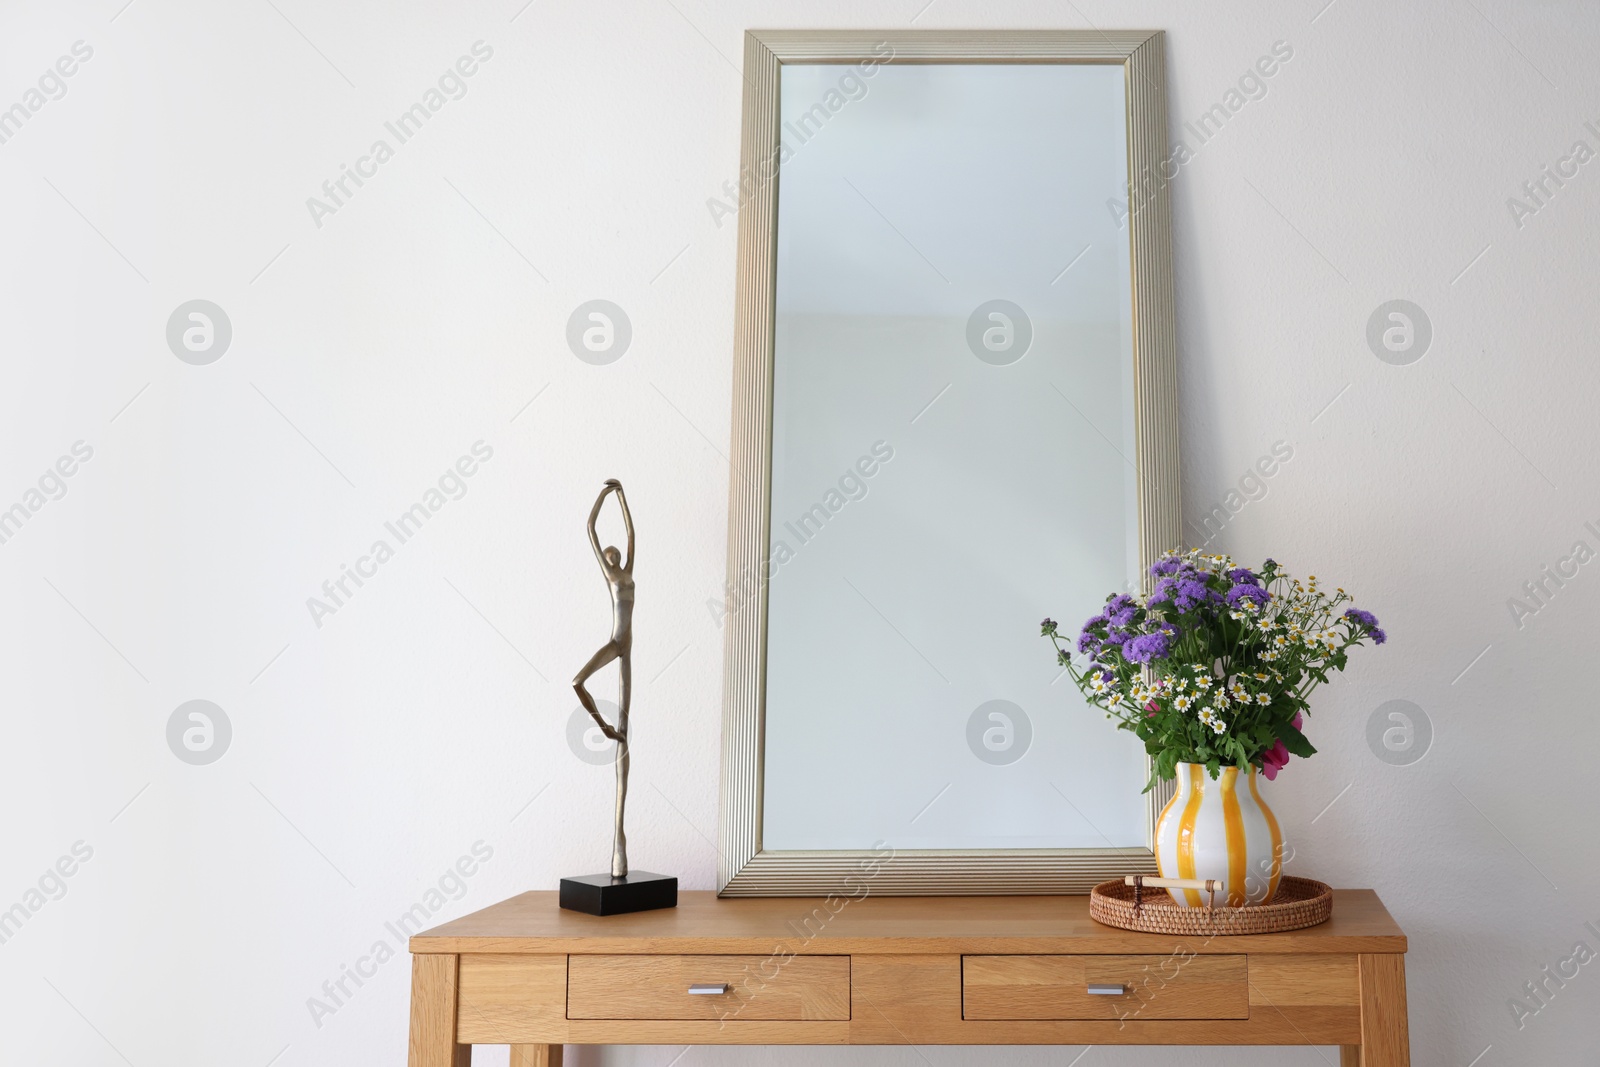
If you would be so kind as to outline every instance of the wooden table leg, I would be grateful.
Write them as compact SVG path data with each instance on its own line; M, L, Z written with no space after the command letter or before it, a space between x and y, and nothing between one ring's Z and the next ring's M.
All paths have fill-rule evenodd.
M456 1044L458 956L453 954L413 954L413 964L408 1067L471 1067L471 1046Z
M1409 1045L1404 958L1402 954L1364 954L1359 957L1362 1043L1356 1059L1351 1059L1348 1046L1342 1053L1343 1067L1409 1067Z
M564 1045L523 1044L510 1046L510 1067L562 1067Z

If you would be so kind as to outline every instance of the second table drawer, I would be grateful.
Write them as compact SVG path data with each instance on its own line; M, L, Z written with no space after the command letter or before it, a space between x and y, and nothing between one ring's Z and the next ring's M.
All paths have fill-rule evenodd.
M968 1020L1239 1019L1249 1018L1247 960L1245 955L1013 955L1009 956L967 956L962 959L963 1017Z
M568 965L568 1019L657 1020L848 1020L850 1016L850 965L849 956L795 956L781 961L775 956L711 955L661 956L626 955L570 955ZM724 992L690 993L691 987L726 987Z

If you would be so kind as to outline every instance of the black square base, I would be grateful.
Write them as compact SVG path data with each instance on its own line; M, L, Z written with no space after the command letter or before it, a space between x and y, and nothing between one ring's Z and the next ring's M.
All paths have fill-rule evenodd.
M677 903L678 878L640 871L633 871L621 878L614 878L608 873L565 878L560 880L559 903L561 908L601 916L675 907Z

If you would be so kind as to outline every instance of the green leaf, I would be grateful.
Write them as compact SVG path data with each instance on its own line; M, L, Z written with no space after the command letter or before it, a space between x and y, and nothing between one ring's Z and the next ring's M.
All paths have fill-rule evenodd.
M1301 731L1294 727L1292 722L1286 721L1278 724L1274 727L1277 738L1283 742L1286 748L1292 755L1302 758L1308 758L1314 755L1317 751Z

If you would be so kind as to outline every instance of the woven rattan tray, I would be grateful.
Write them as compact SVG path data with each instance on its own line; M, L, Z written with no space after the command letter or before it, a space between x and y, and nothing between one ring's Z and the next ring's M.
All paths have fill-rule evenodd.
M1090 917L1103 924L1133 931L1167 934L1234 935L1270 933L1300 929L1326 922L1332 913L1332 889L1316 880L1284 876L1272 903L1245 907L1181 907L1170 899L1165 890L1127 885L1121 880L1103 882L1093 888L1090 898Z

